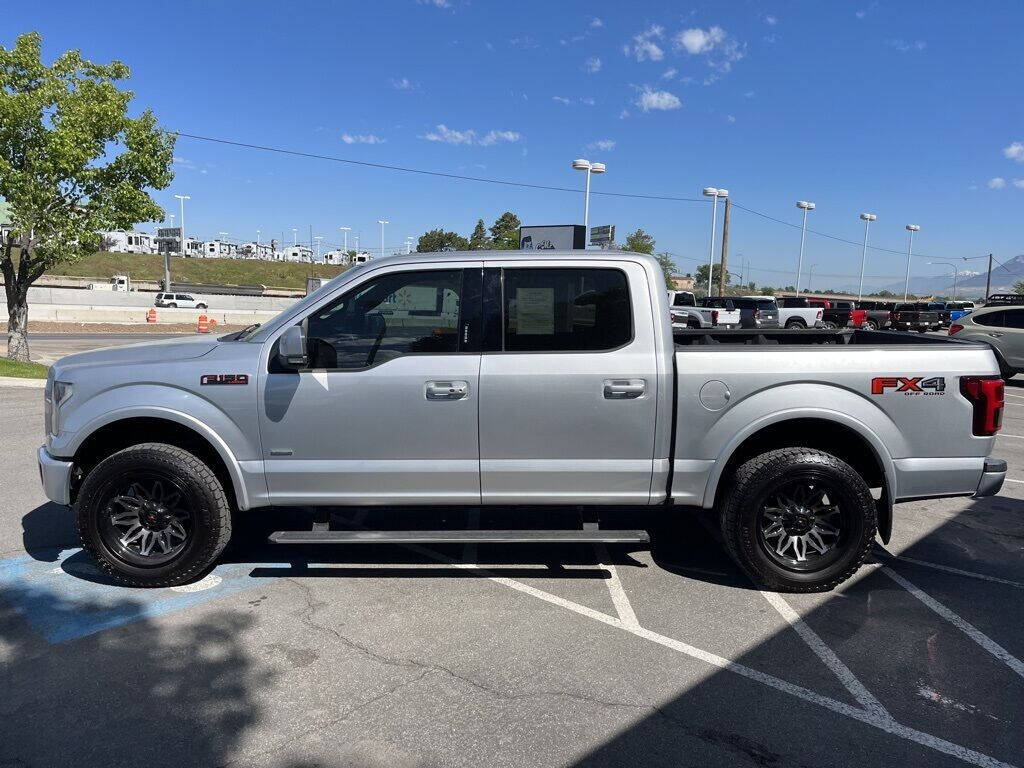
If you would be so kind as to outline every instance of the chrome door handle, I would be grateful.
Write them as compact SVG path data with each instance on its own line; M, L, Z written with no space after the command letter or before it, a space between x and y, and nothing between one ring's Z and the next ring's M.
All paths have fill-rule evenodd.
M428 381L425 385L425 397L429 400L456 400L465 398L468 393L468 382L461 380L451 380L447 381Z
M603 383L603 395L605 399L635 399L641 397L646 392L646 381L643 379L606 379Z
M989 332L987 335L994 338L1000 338L1004 335L1003 333Z

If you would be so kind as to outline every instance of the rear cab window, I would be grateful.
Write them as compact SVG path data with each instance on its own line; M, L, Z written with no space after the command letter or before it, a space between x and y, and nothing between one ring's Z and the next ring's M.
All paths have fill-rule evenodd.
M629 343L633 337L632 314L627 277L622 270L614 268L504 268L503 283L502 349L506 352L594 352L614 350Z

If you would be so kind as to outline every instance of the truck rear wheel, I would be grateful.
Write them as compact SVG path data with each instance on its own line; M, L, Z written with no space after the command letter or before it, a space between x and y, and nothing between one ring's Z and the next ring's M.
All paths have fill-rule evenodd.
M797 447L772 450L748 460L736 471L720 514L723 537L730 554L757 584L775 591L806 592L829 590L850 577L861 565L872 545L876 530L876 508L868 486L854 469L836 457L818 450Z
M230 506L220 481L209 467L194 455L178 447L159 443L148 443L130 447L108 457L89 472L82 485L78 499L76 524L84 549L90 553L104 572L122 584L139 587L163 587L192 581L213 564L226 545L231 533Z

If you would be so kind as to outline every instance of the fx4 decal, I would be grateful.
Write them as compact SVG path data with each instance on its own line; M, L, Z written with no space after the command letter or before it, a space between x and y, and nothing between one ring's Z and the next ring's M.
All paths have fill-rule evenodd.
M874 395L881 395L890 390L907 395L944 395L946 386L944 377L892 377L877 377L872 379L870 392Z
M250 382L248 374L203 374L200 381L201 385L246 385Z

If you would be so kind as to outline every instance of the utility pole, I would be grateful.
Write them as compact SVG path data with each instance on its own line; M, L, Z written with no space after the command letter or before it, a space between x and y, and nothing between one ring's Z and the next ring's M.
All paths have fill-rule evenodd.
M727 197L725 203L723 222L723 233L722 238L720 270L718 284L719 295L724 297L725 293L726 275L728 259L729 233L730 219L732 201L732 197Z
M993 261L993 255L991 252L988 256L988 269L986 285L986 289L984 298L986 302L987 301L991 288L991 280Z

